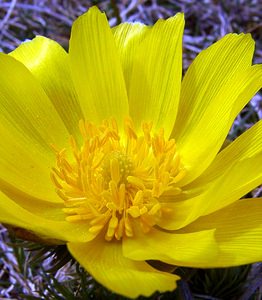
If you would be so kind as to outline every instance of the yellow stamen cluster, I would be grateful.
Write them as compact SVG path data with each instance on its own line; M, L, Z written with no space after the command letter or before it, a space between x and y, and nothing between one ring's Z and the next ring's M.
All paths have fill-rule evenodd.
M83 146L79 148L74 138L71 138L71 146L73 155L72 159L66 158L65 149L57 152L57 165L53 170L51 176L56 187L58 194L65 202L64 212L67 216L66 220L70 222L86 222L88 230L95 234L103 233L108 241L114 239L119 240L123 237L132 237L134 233L134 222L139 223L144 233L148 232L157 222L161 217L163 210L161 206L161 196L179 194L182 190L178 187L178 183L184 176L186 171L182 168L174 139L166 140L164 136L164 131L160 130L157 134L152 135L152 124L143 123L140 136L136 133L131 118L126 118L123 132L119 132L115 119L105 120L99 127L89 122L80 121L80 131L83 138Z

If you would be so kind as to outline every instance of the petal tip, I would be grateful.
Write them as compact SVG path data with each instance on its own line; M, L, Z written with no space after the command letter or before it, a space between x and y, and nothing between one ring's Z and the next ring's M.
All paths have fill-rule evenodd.
M97 6L93 6L91 7L84 13L78 17L76 21L80 18L85 18L93 16L105 15L105 12L101 11Z
M168 20L172 22L172 21L175 22L176 22L184 26L185 22L185 16L183 12L179 12L177 13L173 16L167 19Z

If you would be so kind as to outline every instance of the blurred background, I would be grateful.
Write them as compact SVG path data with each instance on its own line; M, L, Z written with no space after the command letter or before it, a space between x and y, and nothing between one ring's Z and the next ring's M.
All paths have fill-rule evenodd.
M67 50L71 25L74 20L91 6L96 5L102 10L106 12L110 25L114 26L122 22L142 22L150 25L160 18L167 18L181 11L185 13L186 24L184 39L183 66L184 72L198 53L229 32L250 33L256 42L256 49L253 63L262 63L262 0L256 0L191 0L148 1L144 0L122 1L111 0L101 1L73 0L0 0L0 51L8 53L17 47L23 40L30 39L37 35L43 35L55 40ZM21 241L5 228L0 227L0 299L116 299L123 300L124 298L111 293L97 283L76 263L72 260L65 247L60 246L55 248L45 247L38 244ZM140 297L139 299L182 299L189 300L198 299L221 300L262 300L262 264L258 264L226 269L202 270L180 268L175 271L182 277L178 290L172 293L156 294L149 298ZM236 119L228 138L233 139L262 118L262 96L258 93ZM261 186L249 195L254 197L262 196Z

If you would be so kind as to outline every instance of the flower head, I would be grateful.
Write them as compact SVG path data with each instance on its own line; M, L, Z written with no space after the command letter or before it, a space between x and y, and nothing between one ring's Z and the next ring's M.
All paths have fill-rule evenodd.
M0 221L28 230L46 240L66 244L71 253L96 280L115 292L130 297L152 294L156 290L163 291L174 290L179 276L152 268L146 261L158 260L171 265L197 267L224 267L244 264L261 260L262 232L262 199L239 199L262 182L262 125L260 121L221 151L222 145L236 116L262 85L262 69L260 65L251 66L254 44L249 34L229 34L197 56L182 81L182 38L184 22L183 15L179 14L165 21L160 19L154 26L124 23L111 29L104 14L94 7L77 19L73 25L68 53L54 41L39 36L29 42L24 43L9 55L0 54L1 76L0 102L1 108L1 180Z

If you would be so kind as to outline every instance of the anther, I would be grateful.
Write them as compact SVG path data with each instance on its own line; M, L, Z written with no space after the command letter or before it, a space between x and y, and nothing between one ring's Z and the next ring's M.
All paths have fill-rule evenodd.
M74 137L70 137L71 161L67 157L66 149L58 150L54 147L56 158L56 165L52 170L51 179L59 197L65 201L63 211L66 221L74 223L83 222L87 224L87 230L95 235L102 234L107 241L120 240L124 237L132 238L135 234L134 227L134 222L139 223L144 234L149 232L163 214L168 211L168 207L164 204L176 197L182 192L179 182L184 178L186 171L180 160L176 147L175 140L166 140L164 136L164 130L160 129L157 133L152 132L153 122L142 123L142 130L137 133L131 118L127 117L124 122L124 131L119 133L115 119L104 120L99 127L91 122L80 120L79 129L83 139L83 145L79 148Z

